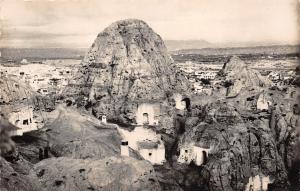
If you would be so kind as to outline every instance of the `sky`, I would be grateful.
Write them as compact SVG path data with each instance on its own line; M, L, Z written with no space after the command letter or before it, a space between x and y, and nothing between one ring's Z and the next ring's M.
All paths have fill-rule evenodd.
M252 43L297 44L299 41L300 26L299 15L299 0L0 0L0 12L1 26L0 47L23 47L30 48L37 47L41 48L54 47L62 47L85 48L90 46L95 39L98 33L115 21L123 19L134 18L141 19L148 23L164 40L203 40L214 44L247 43Z

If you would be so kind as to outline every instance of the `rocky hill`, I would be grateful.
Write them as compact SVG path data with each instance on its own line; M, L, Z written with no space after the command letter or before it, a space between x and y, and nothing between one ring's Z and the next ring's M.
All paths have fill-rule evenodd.
M137 111L137 104L142 103L160 103L169 98L175 93L187 94L189 90L186 79L174 69L173 61L168 53L163 41L160 36L153 31L146 23L140 20L129 19L116 22L112 24L99 34L88 52L84 58L78 73L64 93L75 98L77 105L83 105L92 107L97 114L104 113L110 118L115 118L115 116L121 116L126 122L135 122L131 115Z
M221 82L222 86L218 86L220 89L215 93L217 94L221 93L223 97L224 96L231 97L235 97L239 95L240 94L244 93L248 94L249 91L253 91L257 92L267 85L267 81L261 77L262 76L258 72L251 69L247 67L247 66L239 57L235 56L232 56L229 61L224 64L222 69L217 77L217 79Z
M153 191L160 190L160 186L158 182L152 165L148 162L127 157L122 158L118 157L108 157L102 160L78 159L73 159L61 157L62 158L54 158L45 160L37 164L29 174L33 177L37 176L39 183L41 183L47 191L68 190L122 190L131 191L146 190Z
M32 98L33 94L30 87L27 85L22 83L17 79L6 77L0 77L0 103L1 105L15 102L20 102L23 100L31 99Z

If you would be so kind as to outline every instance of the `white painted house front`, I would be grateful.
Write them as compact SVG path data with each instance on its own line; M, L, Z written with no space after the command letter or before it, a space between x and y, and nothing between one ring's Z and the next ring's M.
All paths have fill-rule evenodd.
M136 121L137 125L157 125L158 123L158 117L160 112L159 111L160 109L158 104L143 103L139 105L136 114Z
M165 161L165 149L164 144L160 144L148 141L146 143L146 141L144 142L140 142L140 144L138 144L138 150L141 156L146 160L147 160L153 164L160 165L162 165Z
M16 126L20 128L20 130L18 130L17 135L23 135L23 133L35 130L37 130L37 125L34 120L33 117L33 111L32 107L26 106L13 110L9 115L9 122Z
M268 184L272 182L269 177L270 176L257 175L254 177L250 177L248 183L247 183L245 191L267 191L268 189Z

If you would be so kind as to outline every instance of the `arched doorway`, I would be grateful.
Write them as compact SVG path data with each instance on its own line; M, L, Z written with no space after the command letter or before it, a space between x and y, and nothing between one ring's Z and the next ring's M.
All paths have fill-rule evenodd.
M143 124L149 124L149 117L148 113L143 113Z

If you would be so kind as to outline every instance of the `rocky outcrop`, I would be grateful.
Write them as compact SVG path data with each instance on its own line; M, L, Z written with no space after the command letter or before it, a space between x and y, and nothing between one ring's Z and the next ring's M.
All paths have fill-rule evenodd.
M174 93L187 94L189 89L186 79L180 74L176 72L175 67L171 58L168 53L163 41L160 36L153 31L146 23L140 20L129 19L116 22L112 24L99 34L84 59L75 78L71 82L69 86L65 91L66 95L75 97L77 105L85 105L87 109L91 107L96 116L107 115L109 120L116 120L127 123L136 123L136 118L135 113L137 112L139 104L146 103L159 103L166 114L171 108L167 108L172 104L168 103Z
M23 175L17 172L11 167L10 163L5 160L4 158L0 157L0 190L3 191L43 191L44 189L39 183L34 181L33 178L25 175Z
M62 157L60 158L54 158L45 160L35 165L30 174L32 176L36 176L39 182L44 186L47 191L68 190L72 190L76 191L83 190L122 190L126 191L143 190L161 190L153 168L149 162L134 159L126 157L124 158L109 157L101 160L81 159L73 159Z
M100 159L112 156L120 156L120 147L122 138L118 131L116 126L107 124L102 124L99 120L88 114L77 110L73 108L58 107L58 115L54 120L38 131L28 133L20 137L15 138L20 154L32 163L36 163L40 161L41 157L39 153L39 149L43 152L48 152L48 157L65 157L85 159L87 158L94 159ZM131 150L129 156L140 159L140 156Z
M284 160L278 151L275 136L273 136L268 120L262 118L246 122L235 108L221 103L216 103L206 107L203 119L198 122L195 126L188 128L179 141L178 148L179 157L186 156L186 161L188 164L192 161L197 164L198 159L193 158L189 161L189 153L192 149L201 148L199 151L206 150L206 157L203 156L203 153L198 153L198 156L204 157L202 161L201 178L199 181L206 185L206 189L213 190L242 190L246 189L246 184L250 177L254 177L258 175L260 177L268 177L269 183L281 187L289 186L286 183L288 178Z
M236 56L232 56L229 61L224 64L222 69L218 75L217 78L221 81L221 85L215 93L222 93L223 96L231 97L235 97L242 93L250 91L257 91L261 90L262 87L267 85L267 84L266 80L262 78L259 72L253 70L247 67L246 63ZM226 91L223 90L225 89Z
M6 104L15 102L19 102L23 100L30 99L32 98L32 93L31 88L30 88L26 85L21 83L16 79L4 77L1 77L0 80L0 104Z
M1 117L0 118L0 156L5 156L10 153L14 152L15 148L15 144L11 139L11 132L15 130L17 128L14 126L6 120Z
M3 191L12 191L10 190L19 191L38 191L43 190L40 185L36 182L35 182L29 177L21 173L14 169L14 167L18 168L18 165L8 162L5 158L9 160L13 159L15 154L15 144L12 140L10 136L11 136L11 132L14 127L14 126L5 120L0 117L0 190ZM20 167L19 169L23 168L24 167Z

